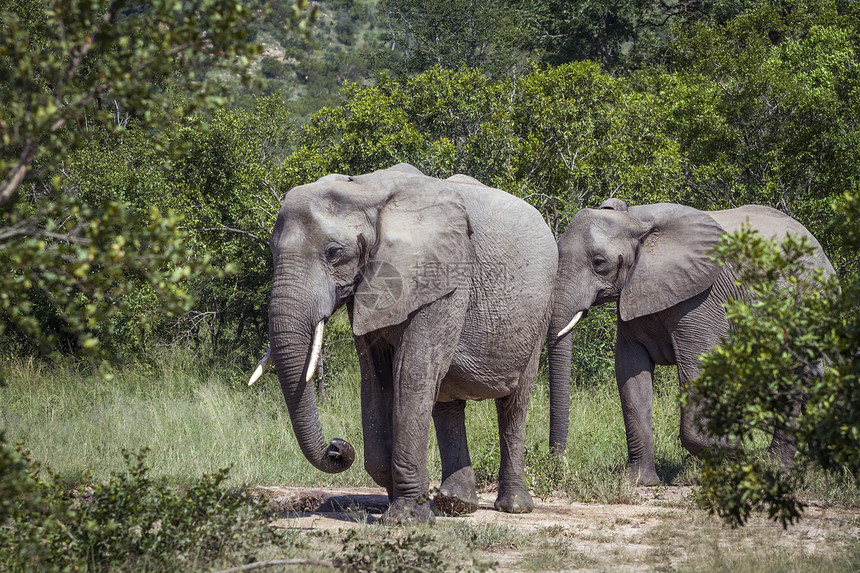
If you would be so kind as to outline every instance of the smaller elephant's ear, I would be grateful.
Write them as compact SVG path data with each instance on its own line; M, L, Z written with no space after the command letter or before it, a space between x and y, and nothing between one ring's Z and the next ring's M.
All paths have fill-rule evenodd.
M686 206L671 204L657 204L629 208L628 214L646 225L647 231L641 236L635 263L629 272L619 300L620 318L625 321L661 311L699 294L711 286L721 271L720 263L713 259L712 250L724 231L721 226L707 213Z
M413 311L452 292L457 288L469 286L474 253L470 238L469 219L461 197L442 181L429 179L428 181L416 182L407 189L395 191L390 198L379 210L377 217L377 243L372 250L356 289L353 313L353 333L358 336L389 326L403 323Z

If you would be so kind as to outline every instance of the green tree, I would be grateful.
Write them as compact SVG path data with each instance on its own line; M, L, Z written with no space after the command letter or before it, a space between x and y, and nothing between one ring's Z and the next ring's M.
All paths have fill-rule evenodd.
M819 238L828 253L835 256L840 240L830 225L830 202L857 185L860 159L852 150L860 146L860 109L857 105L860 82L860 28L857 9L845 11L839 3L823 0L789 3L763 3L719 25L705 21L680 29L669 50L668 61L672 71L652 83L645 82L643 90L659 96L670 110L668 128L678 141L688 161L683 202L702 208L722 208L751 203L768 204L798 218Z
M393 70L397 75L412 75L425 71L434 66L452 70L462 67L480 68L492 76L501 76L516 70L523 70L522 64L527 55L524 51L530 32L527 25L530 20L528 10L519 3L508 0L435 0L427 1L405 0L382 0L380 10L388 30L381 38L381 45L377 54L377 65Z
M165 210L131 208L121 196L86 197L68 180L68 159L73 152L102 138L121 138L132 132L151 137L153 146L171 141L151 136L178 117L225 103L209 71L219 68L241 72L260 50L246 38L247 24L253 16L243 4L230 0L196 0L192 2L86 2L82 0L30 0L23 2L0 2L0 175L0 327L8 337L25 338L45 351L74 349L96 358L114 332L115 317L132 309L138 285L147 285L150 312L178 314L188 309L190 300L178 282L206 268L206 259L191 262L176 216ZM297 20L307 16L307 1L296 4Z
M496 16L505 13L496 6L488 6L488 13L483 18L491 24L488 33L499 45L515 47L519 53L554 66L570 62L590 60L599 63L604 70L620 75L661 62L666 48L677 30L696 22L708 22L719 25L767 0L654 1L650 0L539 0L528 4L528 8L518 8L513 26ZM448 23L448 29L454 29L458 24ZM456 20L456 13L450 16Z
M664 109L655 97L634 92L626 81L615 79L592 62L577 62L543 70L537 70L517 82L513 99L506 116L496 119L495 129L506 134L502 154L506 161L494 178L496 184L530 200L544 212L548 222L558 234L566 227L567 216L584 207L595 207L607 197L618 196L632 204L666 200L676 194L683 171L683 161L676 143L665 129Z
M182 284L196 303L176 321L147 311L148 298L139 301L133 312L117 316L114 342L129 353L138 353L154 340L193 342L194 346L223 356L226 347L240 353L253 346L255 354L263 344L267 326L266 309L272 274L267 234L274 223L284 192L278 177L281 163L291 150L294 123L279 96L257 98L255 109L220 109L207 116L190 117L172 124L152 137L136 130L90 142L68 156L68 181L86 202L97 203L113 199L124 201L132 212L145 214L154 207L162 211L172 210L182 217L183 244L191 260L208 260L212 267L231 270L228 275L201 275L183 280ZM174 158L164 149L178 146L187 152ZM149 292L146 284L140 284L134 295ZM170 140L154 146L153 137Z
M804 506L795 493L800 479L798 472L782 472L753 445L757 437L778 427L794 428L800 452L827 470L846 471L860 479L860 427L855 414L860 404L860 370L857 363L860 340L857 303L860 287L856 279L841 283L820 276L804 278L798 271L812 247L790 237L780 245L763 239L747 229L725 239L718 248L719 257L740 270L739 278L752 294L750 300L732 302L727 313L731 329L725 341L702 359L702 370L691 395L708 414L706 431L733 446L729 452L719 450L705 457L702 472L702 495L708 507L734 525L743 525L754 510L765 510L769 517L787 524L799 518ZM856 195L848 197L838 217L846 245L856 251L860 245L860 201ZM802 415L792 407L792 401L805 394L808 400ZM812 375L819 367L824 356L823 376Z
M567 214L613 194L641 202L670 197L683 176L683 161L674 142L665 131L662 105L656 98L635 92L623 81L612 78L593 63L581 62L544 70L535 69L518 80L491 79L478 70L461 69L453 71L437 67L399 82L383 74L372 88L353 84L344 89L345 104L319 111L298 136L299 150L284 163L285 177L292 185L304 183L330 172L362 173L403 161L411 162L430 175L444 177L460 171L527 199L537 206L558 231Z

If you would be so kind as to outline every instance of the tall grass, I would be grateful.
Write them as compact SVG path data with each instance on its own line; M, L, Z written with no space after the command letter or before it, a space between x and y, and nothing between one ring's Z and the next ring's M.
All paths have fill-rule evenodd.
M328 389L318 408L326 438L341 437L355 445L358 459L351 469L340 474L325 474L311 467L299 450L275 374L268 373L252 387L246 386L248 361L227 361L215 367L182 350L166 350L146 363L127 365L117 370L109 382L67 365L51 365L32 360L8 359L4 362L6 386L0 388L0 431L5 431L8 442L20 441L37 458L72 482L90 473L93 479L102 480L125 467L122 450L152 449L147 459L154 473L187 483L220 467L232 466L231 485L374 486L363 468L359 389L360 375L353 345L347 337L327 343ZM560 491L579 501L621 502L634 501L633 487L621 478L627 455L623 424L615 381L606 379L574 381L571 394L570 431L567 452L560 460L547 451L549 407L546 371L540 372L530 405L526 425L527 471L532 489L540 496ZM673 368L659 368L655 377L654 427L658 473L664 483L697 483L696 462L682 447L678 438L679 416L677 378ZM494 400L467 404L467 430L471 454L480 485L487 486L496 479L499 459L499 440ZM860 500L856 483L843 477L806 470L806 496L855 503ZM428 459L431 480L440 480L441 465L434 435L431 431Z
M6 364L6 387L1 389L0 423L10 441L21 440L34 456L48 463L56 471L73 478L91 470L95 479L102 479L123 467L122 449L152 448L148 460L154 472L187 481L218 468L232 465L231 477L234 482L261 484L279 483L345 485L370 484L368 478L359 470L330 477L312 469L304 459L293 436L287 411L276 378L270 374L249 389L245 370L227 365L207 369L188 354L177 350L163 354L149 364L129 365L118 370L111 381L101 380L67 367L49 366L35 362L12 361ZM343 436L354 440L360 437L359 419L352 410L358 390L357 377L343 376L322 406L321 418L329 436Z
M35 456L72 480L89 473L100 480L123 468L122 450L153 449L148 458L154 472L186 482L220 467L232 465L231 480L246 484L339 485L373 485L359 463L343 474L327 475L312 468L299 451L275 374L268 374L251 388L246 386L247 370L232 363L209 368L188 352L167 350L148 363L128 365L117 370L109 382L66 365L51 365L31 360L6 360L6 386L1 389L0 424L10 442L21 441ZM564 462L571 475L594 477L618 474L627 456L615 383L577 384L572 393L570 446ZM338 343L328 350L332 358L326 396L319 404L325 436L345 438L356 446L360 461L362 447L359 392L360 377L352 346ZM467 411L467 430L474 463L491 481L498 470L498 433L494 401L470 402ZM685 459L677 442L677 407L673 392L660 390L655 401L658 455L666 467L676 468ZM535 388L527 420L526 445L531 454L547 451L549 409L546 376L542 374ZM439 480L441 468L434 435L427 454L432 479ZM540 464L530 472L541 472Z

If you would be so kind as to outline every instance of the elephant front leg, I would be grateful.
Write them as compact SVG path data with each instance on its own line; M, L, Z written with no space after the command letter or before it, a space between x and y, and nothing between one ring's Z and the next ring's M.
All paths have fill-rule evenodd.
M393 481L392 503L383 518L387 523L410 521L434 522L429 501L429 479L427 465L430 419L442 379L449 369L462 328L466 294L458 291L450 297L441 299L415 313L408 322L400 339L400 344L394 356L393 414L392 418L393 442L391 470Z
M438 493L433 500L437 510L449 515L463 515L476 512L479 502L476 490L475 477L468 450L465 427L465 400L458 400L450 402L437 402L433 409L433 417L442 465L442 482Z
M661 482L656 472L655 453L652 428L653 408L653 376L654 364L645 348L637 343L624 341L619 332L615 356L615 370L625 428L628 451L627 474L640 485L656 485Z

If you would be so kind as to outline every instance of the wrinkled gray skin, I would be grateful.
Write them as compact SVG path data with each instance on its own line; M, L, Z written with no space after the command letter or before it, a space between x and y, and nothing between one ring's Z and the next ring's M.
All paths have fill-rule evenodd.
M551 403L550 446L560 453L566 445L569 413L569 385L571 370L571 335L556 337L578 312L603 303L618 301L618 313L615 369L627 439L629 476L642 484L659 484L655 466L652 426L652 378L655 364L677 366L682 390L699 374L698 356L713 349L729 330L723 305L730 298L744 298L744 292L734 284L735 271L712 260L709 252L724 232L733 232L748 222L761 236L783 239L787 233L805 236L817 247L807 268L819 267L828 275L834 271L814 237L799 223L779 211L767 207L751 205L724 211L706 212L675 204L655 204L627 208L620 200L610 199L598 209L585 209L577 213L558 243L559 271L548 338ZM695 456L714 443L700 431L703 414L686 408L681 413L680 439L684 447ZM797 447L787 429L776 429L769 450L782 468L790 467Z
M431 417L435 425L442 462L442 483L434 505L445 513L471 513L478 502L464 426L465 400L496 399L501 446L497 510L514 513L531 511L534 504L524 485L524 422L549 318L549 302L557 268L557 252L552 234L538 212L520 199L460 174L445 181L425 176L412 166L402 165L360 176L329 175L314 183L294 188L286 196L271 237L275 273L270 308L270 340L278 375L297 439L306 458L318 469L332 473L347 469L354 458L354 448L342 440L324 441L312 384L305 381L312 335L318 322L326 320L341 305L347 304L361 367L361 401L365 468L376 482L387 489L391 503L383 521L433 521L428 496L427 452Z

